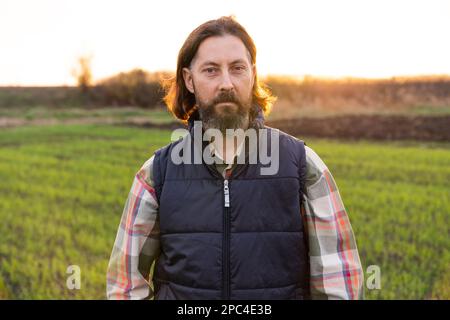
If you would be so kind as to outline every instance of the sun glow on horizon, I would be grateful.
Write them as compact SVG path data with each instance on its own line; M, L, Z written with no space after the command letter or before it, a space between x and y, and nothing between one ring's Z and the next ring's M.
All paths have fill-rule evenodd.
M76 83L70 72L76 64L77 56L93 54L92 67L94 79L98 80L123 71L140 68L150 71L175 70L178 51L188 34L201 23L225 15L234 14L254 39L258 50L257 67L260 75L265 76L270 74L298 76L381 78L396 76L440 74L450 74L450 43L447 39L450 29L450 1L440 0L391 1L331 0L309 1L250 1L240 2L236 0L220 1L177 1L173 0L154 2L136 0L132 1L42 0L3 0L0 4L0 85L71 85Z

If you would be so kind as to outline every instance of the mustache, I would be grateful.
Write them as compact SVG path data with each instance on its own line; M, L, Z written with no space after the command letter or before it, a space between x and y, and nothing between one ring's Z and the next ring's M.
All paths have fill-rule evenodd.
M234 103L238 105L240 105L240 101L239 100L236 96L234 92L230 91L223 91L225 92L221 92L212 102L212 105L215 105L221 103Z

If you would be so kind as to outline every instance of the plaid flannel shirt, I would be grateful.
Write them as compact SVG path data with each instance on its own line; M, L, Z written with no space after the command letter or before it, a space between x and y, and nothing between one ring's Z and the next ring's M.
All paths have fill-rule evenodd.
M310 281L311 299L363 299L363 273L353 231L346 211L343 204L336 184L329 170L317 154L306 145L307 172L305 184L306 192L303 196L302 216L308 237L310 264ZM150 276L151 265L156 261L160 253L159 227L158 222L158 205L153 187L152 170L153 156L145 162L135 177L125 205L107 270L107 282L106 293L108 299L154 299L154 293ZM224 170L230 169L225 165Z

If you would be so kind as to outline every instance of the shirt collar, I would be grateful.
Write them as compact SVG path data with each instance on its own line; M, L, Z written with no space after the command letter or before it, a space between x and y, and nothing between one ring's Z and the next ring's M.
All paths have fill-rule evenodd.
M222 161L224 163L226 163L225 159L223 158L222 151L218 151L217 147L214 141L213 141L209 143L208 146L210 149L210 155L213 157L215 157ZM244 144L245 140L244 138L238 146L236 151L233 156L233 161L241 154Z

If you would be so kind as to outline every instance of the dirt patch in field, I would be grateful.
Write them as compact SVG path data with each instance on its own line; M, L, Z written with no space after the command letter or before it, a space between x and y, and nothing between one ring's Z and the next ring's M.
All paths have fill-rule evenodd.
M450 141L450 116L409 116L393 115L389 116L369 115L348 115L323 118L311 118L270 121L267 125L280 129L292 135L299 136L310 136L331 138L354 139L389 140L410 140L433 141Z

